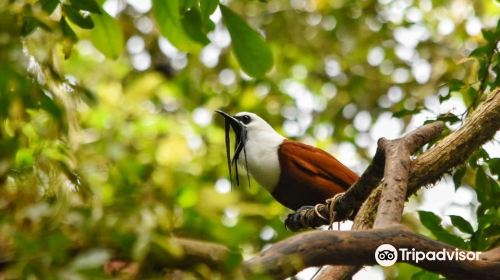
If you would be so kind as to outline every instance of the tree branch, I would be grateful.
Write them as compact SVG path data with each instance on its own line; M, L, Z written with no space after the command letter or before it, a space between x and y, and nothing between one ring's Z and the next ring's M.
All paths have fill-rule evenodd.
M407 186L411 161L410 157L418 149L441 133L444 125L440 122L436 122L422 127L401 138L394 140L389 140L381 138L378 145L382 148L385 153L384 179L381 196L379 204L377 216L375 222L375 228L381 228L400 223L407 191Z
M447 136L430 149L413 161L409 179L407 196L414 194L420 187L434 183L452 168L464 163L469 156L482 145L494 137L495 134L500 128L500 87L491 92L487 98L470 116L461 128ZM375 217L375 213L374 209L377 209L381 190L381 186L378 186L370 195L360 208L359 213L356 217L354 223L356 228L363 229L371 228Z
M487 97L469 117L461 128L447 136L430 149L413 161L409 179L407 196L414 194L421 186L432 184L440 178L449 170L461 164L476 150L487 141L493 138L495 134L500 128L500 92L500 88L496 88ZM372 228L378 206L380 199L382 187L378 186L370 195L363 204L356 215L353 226L353 230L360 230ZM359 266L341 267L343 268L332 267L328 267L321 272L316 278L316 280L329 279L347 279L361 268Z
M438 180L451 169L463 163L478 148L493 137L500 128L500 88L497 88L487 96L486 100L480 104L465 122L463 126L443 139L436 145L411 162L407 196L413 194L422 186L432 184ZM369 226L361 228L371 228L378 204L380 185L377 192L371 192L380 181L383 171L382 167L385 163L383 152L379 146L372 162L359 179L341 196L324 204L318 205L317 210L323 217L329 217L331 204L334 203L333 208L337 213L333 221L341 221L348 217L347 213L361 213L360 205L367 199L371 201L361 216L356 214L356 219L361 223ZM321 218L317 216L314 209L307 209L290 214L285 223L290 230L298 230L302 228L317 227L328 223ZM374 205L375 200L377 205Z
M425 144L438 136L442 130L443 126L442 122L435 122L418 128L407 135L395 140L388 140L384 138L379 139L376 153L371 163L365 171L355 183L345 192L341 195L328 200L325 204L320 204L314 209L301 210L289 215L285 221L287 228L294 230L311 227L317 227L325 224L326 222L323 218L317 215L316 211L324 217L330 217L330 222L344 220L352 215L361 205L375 187L379 184L383 177L385 177L385 185L389 182L394 183L403 180L404 190L400 191L406 196L406 188L407 176L410 165L410 155ZM385 213L389 209L393 209L401 212L405 203L400 203L397 210L393 204L382 207ZM386 196L396 194L396 190L401 188L401 185L387 192ZM400 167L405 168L396 173L394 168L400 169ZM395 199L389 199L394 203Z
M447 136L436 145L424 153L412 162L409 178L408 189L406 196L409 196L417 191L420 186L430 184L435 182L449 170L461 164L477 149L486 142L491 139L500 128L500 96L500 88L497 88L487 96L486 100L472 113L461 128ZM353 229L356 230L370 229L373 225L381 195L382 186L379 185L370 195L359 210L354 221ZM360 266L347 266L337 267L328 267L315 279L345 279L359 270ZM328 206L318 208L327 212L319 213L328 215ZM311 225L318 224L315 219ZM307 213L296 213L301 216ZM356 211L355 207L350 209Z
M275 244L255 258L249 260L244 263L244 270L247 275L263 273L275 279L282 279L294 274L307 267L331 264L360 266L361 265L372 265L376 264L374 253L378 246L385 243L391 244L397 248L413 248L417 251L427 252L432 251L437 252L443 250L450 253L457 252L467 252L427 238L409 231L400 226L386 228L367 231L354 231L350 232L340 231L312 231L300 234ZM411 260L403 261L434 272L439 273L451 279L497 279L500 274L500 251L492 250L481 254L479 260L469 260L459 261L455 260L433 261L423 260L419 261Z

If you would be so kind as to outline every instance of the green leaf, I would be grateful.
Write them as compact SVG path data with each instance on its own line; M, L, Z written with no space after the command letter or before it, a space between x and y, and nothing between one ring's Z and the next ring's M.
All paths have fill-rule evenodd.
M496 180L490 176L488 176L488 181L489 179L490 186L492 193L492 197L493 205L500 205L500 184L499 180Z
M60 232L54 232L47 236L45 240L46 244L48 248L47 248L54 261L63 263L67 257L68 248L72 244L70 240L67 236Z
M450 233L444 229L440 231L433 232L437 239L453 246L464 249L468 249L468 243L467 243L461 238L455 235Z
M214 13L219 3L219 0L200 0L201 19L204 26L207 31L211 30L215 27L214 26L213 22L211 21L209 17Z
M497 53L493 56L492 71L495 73L500 73L500 54ZM493 87L495 87L500 86L500 75L496 75L496 77L492 83ZM499 33L498 32L500 38L500 31Z
M498 176L500 179L500 158L492 158L488 160L488 165L490 170L492 174Z
M452 113L443 113L445 114L440 114L437 118L437 120L445 122L450 122L448 123L453 124L460 121L460 118Z
M15 159L16 165L19 168L25 168L30 166L33 164L34 158L33 153L30 149L26 148L21 148L23 149L19 149L16 153Z
M242 19L236 14L228 8L226 6L220 5L221 12L225 23L231 36L233 49L238 60L243 70L249 75L255 77L262 77L270 70L273 65L273 59L271 50L259 33L253 29Z
M489 214L479 215L478 216L478 229L484 229L492 225L493 224L498 223L498 219L495 213L487 213Z
M465 174L467 169L466 165L461 165L454 171L453 176L453 180L455 187L455 189L459 188L462 184L462 180Z
M190 10L185 13L181 21L184 29L189 36L192 40L204 45L208 44L210 42L205 33L201 29L202 26L201 21L201 16L199 11L195 8L191 8Z
M471 106L477 99L478 94L477 90L472 87L469 87L466 92L463 96L465 102L467 106Z
M59 23L64 36L74 41L78 40L78 37L69 25L64 17L62 17Z
M241 264L242 260L243 260L241 254L236 250L230 250L230 254L229 255L226 259L224 265L225 268L229 271L231 271L237 268L237 266Z
M483 161L488 161L489 159L490 158L488 153L482 148L480 148L471 155L468 161L471 167L476 168L477 168L481 165L479 163L478 165L480 159Z
M117 59L123 51L124 39L123 32L117 20L116 20L105 12L102 12L100 15L94 14L92 18L95 24L94 28L91 32L91 40L95 47L107 57L113 59Z
M432 212L426 211L418 211L419 217L422 224L428 229L432 232L436 230L439 230L443 228L440 226L441 220L441 218L436 215Z
M480 66L478 72L478 76L481 80L482 79L488 74L488 69L489 65L488 60L486 56L485 56L478 59L479 65ZM489 49L487 53L488 55L489 51Z
M479 188L484 188L489 184L487 176L483 169L484 168L479 167L477 170L476 177L476 187Z
M92 13L101 14L101 11L98 3L94 0L70 0L71 6L78 10L84 10L88 11Z
M84 17L78 10L73 7L68 5L64 5L64 11L66 16L74 23L80 27L86 29L90 29L94 27L94 24L90 16Z
M475 49L471 52L469 56L478 58L482 56L487 55L488 51L488 47L486 46L482 46L484 47L479 47Z
M476 174L475 187L477 194L478 200L484 207L488 207L491 195L491 188L490 183L487 176L482 167L478 167L477 170Z
M484 230L483 235L485 237L490 237L499 236L500 238L500 224L494 224L488 227Z
M423 109L419 107L416 108L411 110L405 109L403 109L399 111L393 113L393 117L396 118L401 118L405 116L412 115L414 115L418 113Z
M180 50L189 52L199 49L199 45L190 38L185 31L181 22L179 0L170 0L166 1L158 0L153 0L153 13L158 25L161 34L165 37L176 47Z
M461 248L466 248L467 246L464 240L457 236L450 233L445 229L441 225L441 218L431 212L425 211L418 211L419 217L422 224L439 240L451 245Z
M451 92L458 91L465 85L464 82L461 81L456 79L453 79L448 82L449 87L449 91Z
M483 37L488 41L491 42L495 42L497 39L494 32L492 31L483 29L482 32Z
M474 233L474 230L471 224L466 220L460 216L452 215L450 215L450 218L453 225L461 231L465 233L472 234Z
M71 54L74 42L75 42L79 39L75 33L70 26L66 20L65 17L62 17L59 23L61 29L65 38L61 43L62 47L62 49L65 59L69 58Z
M42 4L42 9L49 14L49 15L53 13L53 12L60 3L60 1L58 0L40 0L41 6Z
M40 102L39 104L41 108L48 112L57 120L61 120L63 117L64 113L63 111L55 101L44 93L43 93L41 94L40 95Z
M39 26L38 21L34 17L30 16L26 17L25 16L23 24L21 28L21 33L23 36L27 36L28 35L32 32Z

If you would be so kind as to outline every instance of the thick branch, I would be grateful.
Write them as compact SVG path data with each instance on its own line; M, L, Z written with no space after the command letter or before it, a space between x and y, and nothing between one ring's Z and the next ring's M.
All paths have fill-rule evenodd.
M500 88L497 88L470 116L461 128L447 136L426 152L413 161L408 184L408 196L416 192L420 186L424 186L435 182L451 169L461 164L475 151L485 143L494 137L495 133L500 129ZM361 208L355 220L355 224L359 224L358 228L371 228L375 215L374 209L377 209L381 188L379 185L376 190L370 195Z
M409 196L418 190L420 186L432 183L439 179L445 172L461 164L476 150L487 141L493 138L495 134L500 128L500 92L500 88L496 88L493 92L489 94L485 101L473 112L460 129L452 133L439 142L438 144L424 153L412 162L407 194ZM380 199L381 191L381 185L374 191L373 191L359 210L354 222L353 229L357 230L370 229L373 225L374 220ZM333 266L324 270L316 279L345 279L359 270L360 266Z
M382 228L394 225L398 225L401 221L407 190L408 179L411 161L410 156L432 139L439 135L443 128L443 124L439 122L433 124L424 126L416 130L401 138L393 140L388 140L384 138L379 139L377 153L383 152L385 161L384 170L384 178L383 187L374 227L377 228ZM318 275L317 279L346 279L351 277L362 267L356 266L344 266L328 266ZM377 154L372 163L376 162Z
M425 252L446 250L448 252L463 252L450 246L408 231L399 226L376 230L347 232L339 231L312 231L300 234L276 244L256 257L246 262L244 268L247 274L263 273L277 279L282 279L294 274L305 268L313 266L320 266L328 264L339 265L376 265L374 254L377 247L382 244L391 244L397 248L407 248ZM497 279L500 274L500 252L493 250L483 254L479 260L463 261L452 260L438 261L426 261L404 260L406 262L433 272L439 273L451 279ZM399 256L398 262L403 261Z
M416 192L421 186L433 183L451 169L461 164L478 148L493 137L500 128L500 87L489 94L486 100L473 112L460 129L452 133L443 139L436 145L412 161L409 179L407 196ZM373 188L380 180L383 169L380 164L384 157L380 155L378 151L372 163L358 180L344 195L337 198L334 206L337 213L335 221L344 220L347 216L342 213L363 212L359 209L361 201L365 201ZM293 230L310 227L317 227L328 223L318 216L310 209L291 214L286 222L288 227ZM378 204L380 185L377 192L373 192L369 197L371 202L362 215L357 214L356 219L365 224L369 224L370 229ZM329 204L334 201L330 201L317 207L318 212L325 217L329 217ZM294 221L300 221L300 224L288 224ZM377 205L372 204L376 201Z
M371 192L379 183L384 176L386 183L390 182L394 184L404 179L404 191L399 192L406 196L406 184L408 171L410 167L410 155L423 146L423 145L439 135L443 127L442 122L436 122L421 127L401 138L393 140L387 140L383 138L378 141L378 145L376 153L371 163L365 171L355 183L342 195L329 200L324 204L318 205L316 209L311 209L303 210L290 214L284 223L289 229L294 230L310 227L316 227L326 224L325 220L317 215L316 211L324 217L330 217L330 221L335 221L344 220L352 215L356 209L358 209ZM403 204L399 205L396 209L392 204L387 207L382 207L386 213L388 209L394 209L402 213ZM396 188L387 192L387 196L395 194ZM396 168L401 171L396 172L392 172ZM391 199L393 203L397 200ZM405 168L400 170L400 166ZM335 212L332 218L333 210ZM388 162L386 158L390 159Z
M439 143L412 162L412 168L410 174L407 196L409 196L417 191L420 186L429 184L435 182L447 171L461 164L476 150L482 145L493 137L500 127L500 88L496 88L493 92L489 94L486 100L473 112L460 129L452 133L439 142ZM357 230L370 229L373 225L377 209L381 194L382 187L380 185L368 198L359 210L353 225L353 229ZM343 266L341 268L335 267L329 267L316 277L317 280L326 279L347 279L353 274L361 268L354 266L349 267Z
M410 156L428 142L441 133L443 127L443 123L437 121L436 123L424 126L399 139L393 140L389 140L381 138L378 145L383 148L385 155L384 181L375 224L375 228L382 228L394 224L400 224L407 192L407 186L411 161Z

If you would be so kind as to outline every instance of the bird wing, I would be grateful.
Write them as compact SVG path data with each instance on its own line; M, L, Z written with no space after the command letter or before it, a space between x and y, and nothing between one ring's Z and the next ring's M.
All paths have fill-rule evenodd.
M357 174L343 164L331 155L320 149L298 142L286 140L282 144L279 151L284 161L282 164L286 164L289 170L294 170L293 174L289 174L295 180L307 185L311 188L325 188L332 192L338 193L347 190L358 178Z

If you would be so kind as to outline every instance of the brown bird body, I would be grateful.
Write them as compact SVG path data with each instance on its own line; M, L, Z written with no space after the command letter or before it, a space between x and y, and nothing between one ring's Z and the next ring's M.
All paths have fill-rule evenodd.
M355 173L328 153L322 150L303 143L288 140L276 132L270 125L257 115L246 112L238 113L233 117L223 112L219 111L231 125L236 134L237 141L233 163L241 163L258 183L266 188L278 202L290 209L296 210L303 206L310 206L321 203L337 194L345 191L358 177ZM230 164L228 148L228 163Z
M299 142L284 140L278 150L278 157L280 161L280 167L281 171L279 183L274 189L272 193L273 197L282 204L291 209L296 210L302 206L324 203L326 199L331 198L337 194L346 191L350 186L358 177L355 173L325 151Z

